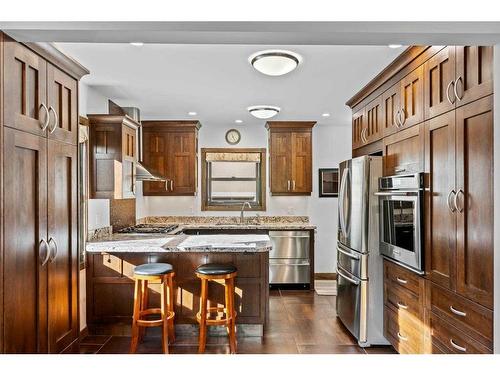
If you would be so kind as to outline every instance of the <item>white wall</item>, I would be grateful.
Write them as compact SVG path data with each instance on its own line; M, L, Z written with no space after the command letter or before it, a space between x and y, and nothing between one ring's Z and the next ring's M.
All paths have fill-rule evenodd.
M337 167L340 161L350 158L351 150L351 136L350 123L339 126L326 126L319 123L313 129L313 194L309 197L274 197L269 195L269 176L267 176L267 210L260 214L271 215L305 215L310 217L310 221L318 227L316 235L316 253L315 272L325 273L334 272L336 265L335 245L336 241L337 219L337 198L318 198L318 168ZM201 199L200 195L193 197L142 197L142 186L138 186L137 193L137 218L148 216L191 215L211 216L220 215L228 216L239 215L239 212L229 211L220 212L206 211L201 211ZM267 147L267 131L263 124L258 128L248 128L243 125L223 124L203 124L199 132L199 148L214 147L230 147L225 141L225 133L229 128L236 127L242 134L241 142L236 147ZM197 184L201 187L201 175Z

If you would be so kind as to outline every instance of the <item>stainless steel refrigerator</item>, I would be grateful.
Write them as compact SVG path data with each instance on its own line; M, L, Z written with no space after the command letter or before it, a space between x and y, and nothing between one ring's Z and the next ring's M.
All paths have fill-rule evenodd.
M340 163L339 170L340 182L338 206L337 277L337 315L346 327L357 339L360 346L389 344L383 335L383 261L378 249L379 243L379 218L378 199L374 194L378 189L378 180L382 173L382 156L363 156Z

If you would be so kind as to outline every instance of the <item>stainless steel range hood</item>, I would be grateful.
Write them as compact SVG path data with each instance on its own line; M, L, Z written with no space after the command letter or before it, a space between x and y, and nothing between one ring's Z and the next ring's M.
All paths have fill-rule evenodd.
M143 145L142 124L138 128L138 140L137 144L138 148L138 162L136 166L136 181L166 181L166 178L162 176L147 169L146 167L142 165L143 157ZM134 120L139 124L141 124L140 119L140 112L139 108L133 107L122 107L113 102L109 99L108 105L110 114L117 114L126 115Z

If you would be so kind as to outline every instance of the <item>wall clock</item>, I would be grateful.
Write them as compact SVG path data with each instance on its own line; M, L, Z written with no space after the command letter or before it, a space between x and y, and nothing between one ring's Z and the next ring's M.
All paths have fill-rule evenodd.
M235 145L239 143L241 139L241 135L239 131L236 129L231 129L227 131L225 137L227 143L231 145Z

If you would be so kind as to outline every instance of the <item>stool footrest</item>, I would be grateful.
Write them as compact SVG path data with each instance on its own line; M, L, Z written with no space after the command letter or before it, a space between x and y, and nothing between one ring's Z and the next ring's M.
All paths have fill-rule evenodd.
M208 308L207 309L207 316L206 321L205 319L207 325L226 325L230 323L232 319L236 319L236 314L235 310L233 313L235 318L227 317L227 309L223 307L210 307ZM213 319L209 319L210 314L214 312L226 314L226 318ZM196 316L198 323L200 323L201 319L201 312L198 312Z

